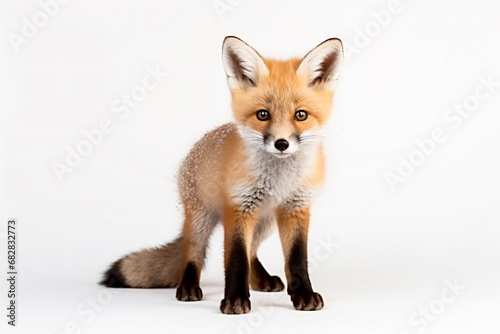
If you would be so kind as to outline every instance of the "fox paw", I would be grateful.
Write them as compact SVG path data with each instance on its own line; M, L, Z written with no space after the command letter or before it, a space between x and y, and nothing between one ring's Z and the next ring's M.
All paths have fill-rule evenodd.
M320 294L315 292L309 291L298 291L290 294L292 302L296 310L306 310L304 311L320 310L324 307L324 303L322 298Z
M176 298L180 301L198 301L202 299L203 295L201 288L199 286L191 284L181 284L177 289L176 294Z
M252 282L252 289L257 291L270 292L278 292L283 290L284 289L284 285L281 279L277 276L268 276L267 278L261 279L257 282Z
M251 308L251 304L248 297L241 297L235 296L233 297L227 297L222 300L220 305L220 309L222 313L227 314L244 314L249 312Z

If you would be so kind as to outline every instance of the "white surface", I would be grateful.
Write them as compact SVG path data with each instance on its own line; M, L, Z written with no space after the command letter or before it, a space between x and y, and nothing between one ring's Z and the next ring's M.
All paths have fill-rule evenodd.
M1 100L2 221L15 216L19 221L19 309L17 333L63 333L73 321L81 333L232 333L319 332L346 333L498 333L500 228L499 195L500 86L456 128L442 119L447 109L473 95L481 76L500 80L499 6L491 1L401 1L401 11L363 46L355 36L375 22L371 12L387 8L389 1L219 1L234 5L220 18L211 1L69 1L16 55L7 38L9 32L20 33L23 21L41 9L37 1L3 1L2 24ZM315 313L293 311L287 296L252 292L252 313L241 316L223 316L217 308L223 293L221 229L214 237L202 283L205 299L197 304L176 302L173 290L123 290L106 303L107 290L95 285L104 269L120 255L174 238L182 226L173 179L180 160L204 132L231 119L229 95L221 62L221 44L225 35L238 35L265 56L301 56L328 37L340 37L345 45L359 48L348 56L340 81L328 142L328 183L313 210L310 244L314 265L311 275L314 288L324 296L326 309ZM112 119L116 128L60 183L51 168L54 161L64 162L67 146L75 147L84 137L82 131L95 128L104 117ZM448 138L393 192L384 179L384 173L397 169L400 156L407 157L416 149L415 140L429 138L434 128L444 129ZM123 119L111 111L112 102L141 83L147 68L158 66L170 75ZM454 279L467 288L423 329L408 321L421 307L440 306L441 291ZM262 262L270 272L283 275L282 255L276 234L261 249ZM86 303L100 296L95 318ZM2 303L6 302L6 282L1 279ZM2 334L7 326L2 312ZM1 268L5 268L5 255L1 255Z

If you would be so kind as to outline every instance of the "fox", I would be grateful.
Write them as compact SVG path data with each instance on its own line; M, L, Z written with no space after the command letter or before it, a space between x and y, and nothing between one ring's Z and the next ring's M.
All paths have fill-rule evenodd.
M132 253L114 262L104 275L101 285L114 288L176 288L176 298L180 301L200 301L203 297L200 278L210 237L217 225L222 223L224 234L224 270L225 278L224 297L219 305L222 314L243 314L251 311L250 286L254 291L278 292L286 287L280 277L269 274L256 255L260 245L277 227L283 252L288 294L295 309L309 311L323 309L324 303L322 296L313 290L308 271L307 247L311 205L323 186L325 177L324 145L326 124L330 116L344 57L343 45L339 38L330 38L319 44L303 57L285 60L263 57L247 43L234 36L226 36L222 46L222 61L231 97L231 107L234 120L207 133L197 142L182 162L177 177L184 220L181 235L165 245Z

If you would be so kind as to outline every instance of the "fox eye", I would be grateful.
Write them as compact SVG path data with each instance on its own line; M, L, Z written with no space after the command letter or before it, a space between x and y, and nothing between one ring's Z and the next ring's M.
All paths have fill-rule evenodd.
M307 119L308 115L306 111L304 110L297 110L295 114L295 119L298 121L303 121Z
M263 121L265 121L269 119L270 117L270 115L268 111L263 109L260 110L256 112L258 113L256 115L258 120Z

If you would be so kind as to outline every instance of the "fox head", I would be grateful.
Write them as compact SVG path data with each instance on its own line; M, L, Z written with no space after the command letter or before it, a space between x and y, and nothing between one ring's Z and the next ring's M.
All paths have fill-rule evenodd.
M314 48L301 59L293 58L285 61L264 58L255 50L237 37L227 36L223 44L223 63L232 97L232 107L240 135L249 147L266 151L273 156L280 158L286 158L309 145L316 145L321 142L323 126L329 118L334 94L343 62L343 43L337 38L328 39Z

